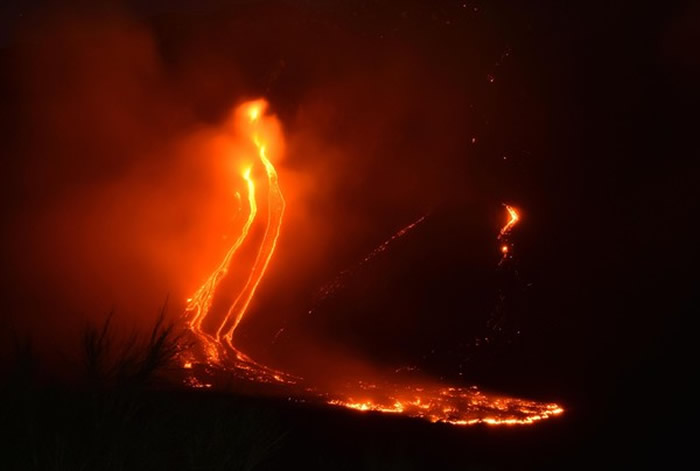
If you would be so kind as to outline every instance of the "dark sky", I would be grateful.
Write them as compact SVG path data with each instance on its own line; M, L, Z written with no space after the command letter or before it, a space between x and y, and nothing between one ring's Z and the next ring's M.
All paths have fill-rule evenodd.
M649 402L674 398L689 378L689 313L694 292L696 247L692 225L698 202L692 188L698 172L694 117L698 98L698 6L615 2L540 2L535 6L496 1L198 2L149 2L97 8L86 4L53 8L41 2L4 2L0 52L3 139L4 287L9 322L40 332L71 316L95 318L113 306L140 313L158 306L167 293L179 300L193 282L186 273L198 257L190 242L206 243L206 235L191 228L206 175L187 180L193 160L180 141L220 122L235 102L264 94L284 125L289 145L281 173L298 205L256 307L260 325L250 322L248 339L273 332L281 321L309 327L302 317L317 288L400 228L430 210L433 215L424 230L397 249L397 255L374 272L385 283L368 293L369 304L345 307L365 314L400 305L390 318L405 323L401 341L388 344L418 358L457 329L472 337L470 322L486 315L498 256L495 236L503 218L502 202L513 202L525 213L515 237L519 274L527 285L527 308L518 322L525 333L516 359L502 361L492 383L537 393L597 413L601 419L644 423ZM344 325L353 348L389 354L381 326L364 336L367 320L360 316ZM124 198L136 211L123 210ZM439 299L433 312L424 307Z

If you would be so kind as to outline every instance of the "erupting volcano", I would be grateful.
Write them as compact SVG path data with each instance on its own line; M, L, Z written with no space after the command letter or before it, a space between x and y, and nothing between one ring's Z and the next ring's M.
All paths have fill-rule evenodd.
M457 425L486 424L529 424L562 413L563 409L555 404L485 394L474 387L459 387L428 379L414 380L341 378L334 387L322 386L258 362L236 347L235 335L274 254L284 217L285 202L270 155L270 148L277 148L282 139L280 130L269 125L271 117L266 114L267 104L263 99L241 104L235 113L237 131L250 146L247 155L231 156L244 164L234 171L234 177L243 182L246 194L242 197L237 193L245 218L241 225L239 234L219 265L197 291L188 299L185 313L187 325L196 340L195 344L182 353L183 367L191 371L188 381L189 385L211 387L198 379L194 365L201 365L209 371L226 371L241 379L258 383L272 383L287 389L288 394L299 398L357 410L399 414ZM504 262L510 251L508 235L521 217L512 206L505 205L509 218L498 235ZM425 220L425 215L384 242L362 261L367 261ZM337 282L327 289L336 289Z

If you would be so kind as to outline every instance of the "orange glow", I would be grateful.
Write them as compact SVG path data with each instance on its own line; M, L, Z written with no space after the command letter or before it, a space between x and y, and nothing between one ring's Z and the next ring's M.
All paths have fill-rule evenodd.
M515 225L519 222L520 218L519 212L512 206L505 204L504 205L508 215L508 219L505 225L501 229L498 236L498 239L504 242L500 247L500 249L502 256L501 264L504 263L510 252L510 247L508 243L508 236Z
M202 323L210 309L216 289L227 273L233 256L246 238L257 213L257 206L255 200L255 186L250 176L251 167L243 172L242 177L247 182L249 213L241 233L227 253L221 263L206 281L188 301L186 312L191 316L188 322L190 329L202 343L210 362L220 363L218 335L216 339L202 330Z
M260 137L263 125L262 112L267 105L263 100L257 100L242 105L239 109L248 119L246 124L239 124L239 131L246 133L255 146L258 160L264 167L267 179L267 210L265 232L257 250L256 258L244 285L229 308L223 320L218 321L218 328L214 334L205 332L202 326L203 321L210 312L216 290L229 271L232 260L243 243L247 240L251 227L255 222L258 215L258 207L255 181L252 174L254 164L241 171L241 178L246 182L247 192L248 215L239 235L221 263L193 296L187 300L186 314L189 318L188 323L190 329L200 341L206 354L206 362L211 365L226 366L223 362L223 354L228 351L233 353L234 367L245 370L257 377L261 376L270 381L284 381L284 375L256 363L234 346L233 335L244 315L266 270L277 243L285 207L285 202L279 187L277 173L267 156L265 143Z
M505 225L504 225L500 231L499 238L506 236L518 222L520 220L520 216L516 208L506 204L503 204L508 213L509 218Z
M528 425L563 413L563 409L557 405L504 397L488 396L475 388L462 388L427 385L423 387L407 386L401 387L386 385L363 384L364 389L374 392L378 390L382 392L383 400L363 399L356 399L352 396L344 400L331 398L327 403L365 412L369 411L400 414L423 419L433 422L440 422L455 425L473 425L481 423L492 425Z
M255 156L245 155L245 145L240 149L241 155L231 155L231 158L241 158L249 164L234 177L245 182L247 214L239 234L219 265L187 302L185 313L188 327L199 342L202 350L201 359L193 352L186 352L193 357L184 359L183 368L191 371L185 383L196 388L210 388L213 384L197 379L194 365L198 362L209 367L230 371L250 381L280 384L289 388L304 380L258 363L236 347L234 334L245 315L274 254L281 229L286 204L279 184L277 172L268 155L269 149L278 149L282 139L281 132L271 133L265 113L267 104L263 99L245 103L237 109L236 116L244 118L237 121L236 130L255 150ZM481 423L492 425L529 424L563 413L563 409L558 405L505 397L487 395L474 388L455 387L429 380L415 384L371 383L363 381L348 382L345 389L337 387L330 391L302 383L301 395L313 397L328 404L356 410L398 414L456 425L471 425ZM213 316L212 307L217 290L232 268L236 255L245 244L245 252L252 250L255 259L250 266L235 267L246 275L241 288L234 292L233 301L222 318L208 319ZM389 245L425 220L425 216L401 230L373 251L363 262L388 249ZM514 207L505 205L510 218L500 232L499 239L504 238L520 218ZM251 236L252 226L265 228L260 239ZM505 257L510 248L505 242L500 248ZM256 176L256 169L264 170L264 179ZM205 318L209 329L204 328Z
M255 121L259 118L260 112L260 107L255 104L254 104L249 107L248 115L249 117L251 122Z
M268 266L273 253L274 253L279 235L285 207L285 202L278 184L278 177L275 169L267 157L265 145L255 138L256 145L260 160L264 166L268 180L268 206L267 225L264 237L259 249L253 269L243 290L229 310L225 320L217 332L217 340L221 340L222 335L233 348L233 333L243 317ZM251 112L251 118L258 115Z

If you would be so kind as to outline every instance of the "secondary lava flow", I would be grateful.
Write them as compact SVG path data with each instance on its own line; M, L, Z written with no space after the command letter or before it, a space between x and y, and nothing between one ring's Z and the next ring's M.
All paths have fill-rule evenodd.
M355 410L398 414L457 425L488 424L530 424L564 412L557 404L539 402L486 394L475 387L458 387L428 379L406 382L387 380L347 380L343 386L322 387L307 383L303 379L258 363L235 346L235 334L266 271L276 247L285 210L285 201L279 185L277 172L268 155L270 140L281 139L281 133L269 131L269 117L265 115L267 104L263 99L243 103L237 110L239 132L255 149L254 156L234 156L247 162L237 176L245 182L247 209L247 215L238 236L214 271L187 302L185 313L187 325L199 344L199 354L193 348L183 353L183 367L191 373L188 383L196 387L211 387L196 378L192 364L204 364L208 370L226 370L244 379L260 383L273 383L289 389L288 393L303 401L310 399ZM233 294L232 301L223 316L214 314L215 296L223 289L222 283L230 274L231 267L244 246L253 251L254 257L249 267L239 267L247 276ZM519 219L518 211L506 205L510 219L500 231L499 240L503 240ZM265 179L261 182L256 180L256 168L264 170ZM253 237L253 227L263 226L262 237ZM425 219L421 218L390 240L400 236ZM379 247L385 251L388 242Z
M520 216L517 210L512 206L505 204L503 204L508 214L508 220L504 226L501 229L499 233L498 239L503 242L500 248L502 255L503 255L502 262L507 258L510 251L510 245L507 240L510 233L512 229L520 220Z
M520 220L520 216L517 210L512 206L505 204L503 204L508 214L509 218L505 225L501 229L499 234L499 238L505 237Z

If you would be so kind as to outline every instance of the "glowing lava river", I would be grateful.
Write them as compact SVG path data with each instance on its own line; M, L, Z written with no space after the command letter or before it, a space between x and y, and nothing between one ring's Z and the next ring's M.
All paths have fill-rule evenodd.
M268 155L277 140L281 139L281 132L269 123L271 118L265 114L267 105L263 99L243 103L236 111L238 130L250 147L250 155L238 156L245 162L237 171L245 186L245 218L239 234L219 265L199 289L187 301L185 321L196 342L182 353L182 366L190 372L186 382L193 387L212 387L197 376L197 371L220 371L232 374L237 378L254 383L273 384L285 389L285 393L306 401L315 401L356 410L397 414L456 425L489 424L529 424L561 414L563 409L555 404L487 394L474 387L458 387L429 379L412 382L348 380L342 386L324 387L308 383L304 379L275 369L257 362L236 347L234 336L267 269L276 247L285 210L285 201L279 185L277 172ZM510 218L499 234L503 258L508 257L509 247L506 238L520 216L512 206L506 206ZM235 283L227 281L235 261ZM247 256L239 256L244 247ZM218 298L224 290L223 301Z

